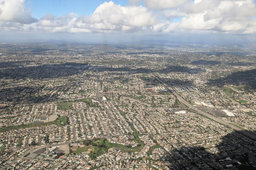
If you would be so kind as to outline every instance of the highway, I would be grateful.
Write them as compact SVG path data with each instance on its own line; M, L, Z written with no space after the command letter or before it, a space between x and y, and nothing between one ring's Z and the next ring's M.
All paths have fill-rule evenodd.
M218 118L210 114L195 107L191 104L188 102L173 89L172 89L163 81L161 79L158 75L154 74L154 76L161 84L165 86L168 91L174 95L177 99L178 100L183 104L189 108L189 109L194 111L195 113L207 118L225 126L232 129L253 140L256 141L256 137L255 134L251 133L244 128L242 128L231 123Z

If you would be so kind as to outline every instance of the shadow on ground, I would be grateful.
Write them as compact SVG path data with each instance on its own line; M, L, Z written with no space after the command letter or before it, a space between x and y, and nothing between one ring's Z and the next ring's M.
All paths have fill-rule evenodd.
M235 169L244 170L251 170L256 169L256 142L255 138L256 134L256 131L237 131L227 135L223 137L221 142L216 146L218 150L218 154L213 154L209 152L203 147L183 147L179 149L172 150L170 154L166 155L163 159L170 163L170 169L179 170L189 169L189 170L193 169L197 170L198 169L203 169L207 170L210 169L219 170L224 169L228 169L237 170ZM248 138L245 134L250 135Z
M192 81L175 79L165 78L161 78L161 80L169 86L174 87L193 87L194 85ZM142 80L148 85L161 85L163 84L156 79L157 78L151 77L141 77Z
M220 61L206 60L195 60L197 61L193 61L189 64L195 65L199 65L212 66L221 64L221 62Z
M251 70L235 72L223 78L221 78L213 80L209 80L208 85L213 85L221 87L221 86L228 85L244 85L249 89L251 89L256 90L256 69L252 69L254 70Z
M173 72L177 73L181 73L196 74L205 71L205 70L198 68L191 68L183 66L167 66L166 68L158 70L153 70L145 68L138 68L122 67L116 68L101 66L91 66L86 63L71 63L53 64L49 64L36 66L32 66L26 67L23 61L22 66L20 62L7 62L5 63L0 63L0 69L1 67L5 68L0 70L0 78L13 79L38 79L53 78L57 78L66 77L83 73L84 71L101 72L108 71L113 73L113 74L117 73L124 72L127 74L146 73L158 72L161 73L169 73Z
M0 78L20 79L24 79L28 78L33 79L55 78L65 77L75 75L81 73L86 70L88 70L88 64L86 63L65 63L61 64L50 64L37 66L23 67L19 67L11 68L0 70ZM12 66L15 66L15 63L13 63Z
M28 86L23 86L21 87L17 87L1 89L0 92L0 101L1 103L6 102L24 103L27 104L36 103L49 102L57 100L58 96L56 95L45 94L45 95L40 94L40 93L43 88L44 87Z

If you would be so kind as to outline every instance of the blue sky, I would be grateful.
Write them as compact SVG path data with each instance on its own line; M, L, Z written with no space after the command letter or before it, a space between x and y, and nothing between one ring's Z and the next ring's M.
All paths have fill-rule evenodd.
M232 38L232 35L244 35L248 37L256 39L256 0L163 0L72 0L0 0L0 42L2 38L1 34L16 37L16 35L24 35L24 38L31 37L48 37L43 35L54 36L58 38L64 35L76 35L73 37L78 37L81 35L89 35L100 34L105 35L110 34L121 35L115 37L122 38L122 34L129 34L129 37L137 37L141 35L144 37L159 35L163 37L166 35L197 35L199 40L201 35L214 35L208 37L213 37L217 34Z
M87 16L93 13L96 8L101 4L105 2L105 0L28 0L26 3L28 9L29 7L32 16L38 19L46 15L47 14L55 15L56 16L60 16L68 14L72 12L75 13L80 16L83 15L87 15ZM115 3L124 6L128 4L127 0L111 0Z

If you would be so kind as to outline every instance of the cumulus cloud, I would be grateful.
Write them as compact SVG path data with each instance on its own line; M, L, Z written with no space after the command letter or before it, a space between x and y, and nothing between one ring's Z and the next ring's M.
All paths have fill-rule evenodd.
M204 30L225 32L238 33L256 33L256 1L254 0L177 0L141 0L147 8L153 10L158 16L161 20L161 23L158 23L153 26L153 31L160 31L167 32L179 30L191 31L192 30ZM130 0L131 2L136 0Z
M256 18L256 6L255 1L251 0L224 0L226 1L220 0L198 0L192 1L186 3L178 9L172 9L172 12L175 16L175 10L179 16L183 15L183 17L179 24L170 23L170 27L174 29L195 30L207 30L227 32L241 33L256 32L256 26L255 28ZM168 10L165 15L168 16Z
M111 0L110 2L106 2L99 6L91 16L89 16L88 20L87 20L91 28L97 30L123 30L125 31L140 28L140 29L144 29L149 27L156 23L156 17L149 11L145 7L139 6L129 6L125 7L118 5L114 4Z
M139 0L129 0L128 3L129 1L129 5L139 5L141 1Z
M89 16L85 16L79 17L74 14L72 14L60 17L57 17L50 15L44 17L37 22L26 28L29 30L35 30L39 29L48 31L53 32L102 32L123 31L140 30L150 29L156 22L156 18L147 8L140 6L128 6L124 7L124 6L117 5L111 1L110 2L106 2L97 7L93 14Z
M178 0L129 0L130 4L127 6L121 6L111 1L109 2L105 2L98 6L90 16L78 16L73 13L59 17L48 15L36 21L31 17L30 13L26 9L24 5L24 0L0 0L0 30L32 31L59 32L70 32L74 33L85 32L91 32L140 31L165 32L180 31L203 30L234 33L245 33L247 34L256 33L256 2L252 0ZM144 2L144 6L140 6L141 2Z
M175 8L183 4L189 0L144 0L145 6L151 9L162 9Z
M35 21L36 20L32 18L29 11L26 9L24 3L26 2L23 0L0 0L0 22L13 22L18 23L27 24L31 23Z
M51 15L47 15L42 18L37 22L32 24L25 27L24 28L29 31L38 31L57 32L70 32L77 22L77 15L76 15L72 13L71 14L58 17Z

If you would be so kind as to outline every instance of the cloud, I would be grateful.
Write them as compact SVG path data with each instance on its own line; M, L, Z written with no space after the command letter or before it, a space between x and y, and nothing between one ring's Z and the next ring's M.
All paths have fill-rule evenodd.
M130 0L128 1L129 5L139 5L141 1L142 0Z
M32 24L25 27L24 28L25 30L30 31L37 31L56 32L71 32L76 29L75 27L78 22L78 18L76 14L72 13L68 14L70 15L66 15L59 17L58 17L51 15L47 15L42 18L37 22Z
M206 30L226 32L237 33L249 33L256 32L256 26L255 28L256 18L256 3L252 0L224 0L226 1L220 0L197 0L193 2L188 2L178 9L171 9L173 15L169 14L168 16L168 11L165 12L167 17L171 17L175 17L175 11L178 15L179 18L183 14L183 17L179 24L170 23L170 27L174 29L193 30Z
M160 32L187 31L208 31L245 34L251 34L256 33L256 2L252 0L178 0L129 0L129 6L120 6L111 1L109 2L105 2L98 6L92 14L88 16L78 16L73 13L59 17L48 15L36 21L31 16L29 12L24 6L25 0L0 0L0 31L28 31L38 32L42 31L47 32L69 32L73 33L96 32ZM144 6L139 5L144 1Z
M151 9L162 9L175 8L183 4L189 0L144 0L145 6Z
M61 17L57 17L50 15L44 17L37 22L28 27L27 26L27 30L35 30L40 29L45 31L56 32L105 32L122 31L143 30L150 29L156 22L156 18L149 10L144 7L140 6L128 6L124 7L124 6L117 5L111 1L110 2L106 2L97 7L93 14L89 16L85 16L79 17L77 15L73 14L66 15Z
M25 24L29 24L36 21L32 18L29 12L25 7L24 2L25 4L25 0L0 0L0 22L12 22Z
M108 31L115 30L122 30L124 31L138 29L144 29L148 28L156 23L156 18L149 10L144 7L140 6L128 6L124 7L119 5L114 4L111 0L110 2L106 2L100 5L91 16L89 16L87 21L90 26L91 29L99 31L102 30Z

